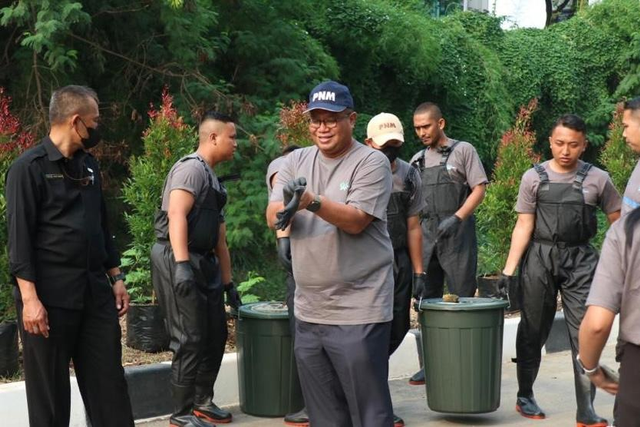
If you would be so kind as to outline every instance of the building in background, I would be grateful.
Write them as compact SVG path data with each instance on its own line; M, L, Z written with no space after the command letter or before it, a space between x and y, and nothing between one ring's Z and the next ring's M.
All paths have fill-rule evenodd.
M425 0L425 5L434 17L440 17L459 10L474 10L493 14L504 18L503 29L518 28L544 28L547 20L546 4L545 0ZM566 13L561 13L557 21L568 19L572 13L567 8ZM588 0L588 4L594 4L601 0Z

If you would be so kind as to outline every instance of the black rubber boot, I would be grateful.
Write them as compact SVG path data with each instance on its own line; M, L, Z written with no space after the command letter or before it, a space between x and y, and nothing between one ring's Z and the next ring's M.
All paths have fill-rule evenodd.
M230 412L219 407L210 399L203 401L196 400L193 410L193 414L199 418L214 423L219 423L224 424L232 422L232 415Z
M183 386L172 384L171 388L173 397L174 407L174 411L170 418L170 427L215 427L215 424L199 418L192 414L194 400L195 390L193 386Z
M546 418L546 415L538 405L533 396L529 397L518 397L516 404L516 410L524 417L532 419L542 419Z
M517 363L517 377L519 389L517 395L516 410L524 417L534 419L543 419L547 416L542 409L538 406L533 394L533 383L534 383L538 373L539 367L523 367L521 363Z
M423 385L426 383L425 374L424 368L422 368L412 376L409 380L409 384L412 385Z
M609 422L605 419L597 415L593 407L593 401L595 397L595 387L591 382L587 376L576 370L580 369L574 365L575 386L576 390L577 413L576 416L577 427L607 427Z
M305 427L309 427L309 418L305 408L301 409L300 411L288 414L284 418L284 424L288 426Z

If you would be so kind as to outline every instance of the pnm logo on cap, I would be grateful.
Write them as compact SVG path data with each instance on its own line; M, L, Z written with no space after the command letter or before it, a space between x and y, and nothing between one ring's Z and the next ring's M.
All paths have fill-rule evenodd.
M348 108L352 110L354 109L353 99L347 87L339 83L332 81L327 81L316 86L309 94L309 103L305 112L313 111L317 109L335 112L341 112Z
M379 126L379 130L388 129L397 129L397 127L395 123L381 123Z
M330 101L335 102L336 98L336 96L335 92L327 91L321 91L313 94L311 102L320 101Z

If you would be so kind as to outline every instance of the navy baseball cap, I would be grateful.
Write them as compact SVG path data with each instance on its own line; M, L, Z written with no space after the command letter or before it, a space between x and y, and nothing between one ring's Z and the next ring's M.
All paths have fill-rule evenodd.
M348 108L354 110L354 104L353 99L348 88L341 84L334 81L326 81L316 86L309 94L309 101L306 112L319 109L335 112L341 112Z

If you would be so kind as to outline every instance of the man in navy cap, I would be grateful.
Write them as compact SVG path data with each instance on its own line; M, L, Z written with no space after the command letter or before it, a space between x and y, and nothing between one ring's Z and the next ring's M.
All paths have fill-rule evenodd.
M267 221L271 228L285 229L290 223L290 240L293 274L296 280L295 303L295 351L301 383L311 426L390 427L394 425L388 382L388 356L393 304L393 250L386 224L386 211L392 186L390 165L385 155L354 140L352 136L356 118L352 97L347 87L330 80L315 87L309 95L309 130L315 146L297 150L288 155L276 178L267 212Z

